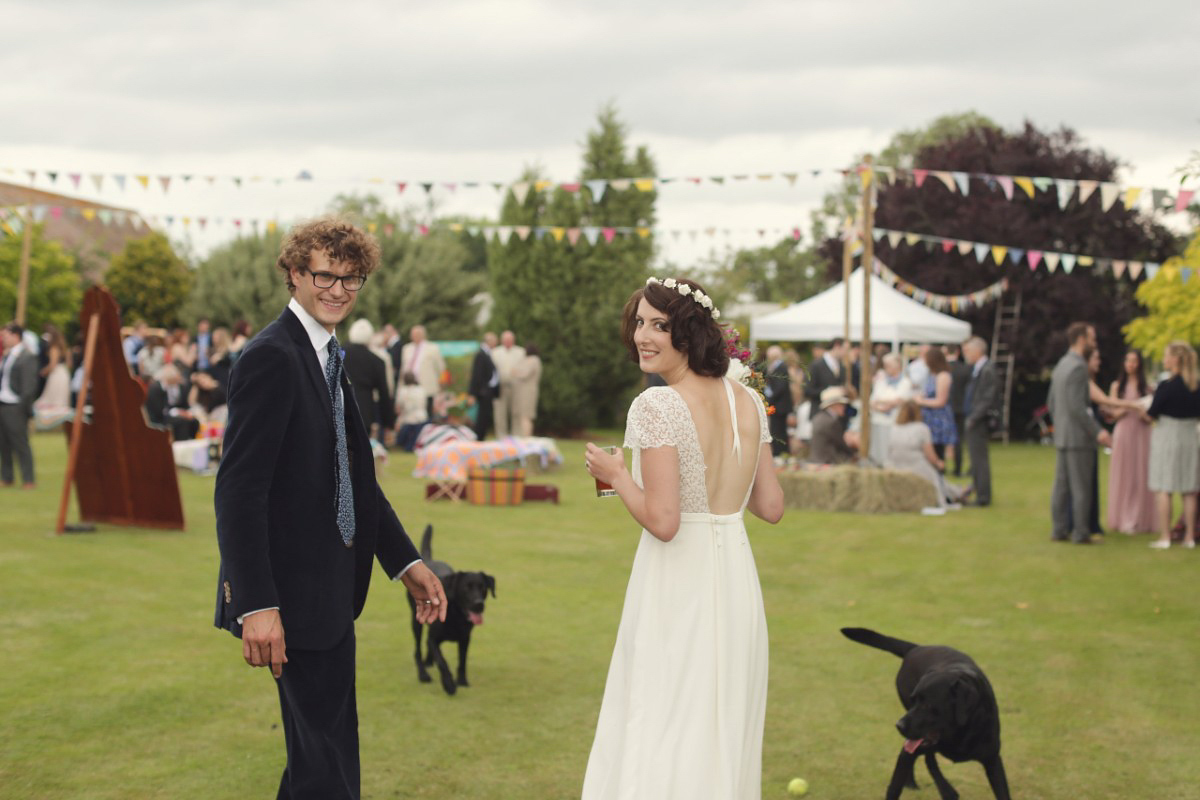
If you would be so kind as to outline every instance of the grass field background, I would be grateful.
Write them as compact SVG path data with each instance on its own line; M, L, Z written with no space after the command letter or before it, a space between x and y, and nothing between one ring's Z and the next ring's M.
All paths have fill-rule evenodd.
M778 526L748 523L766 601L771 644L770 683L763 766L764 798L785 798L788 779L803 775L813 798L881 797L902 741L892 726L902 712L892 685L898 659L841 638L839 626L863 626L919 642L948 644L969 652L988 673L999 697L1008 778L1016 798L1196 798L1200 703L1195 677L1200 651L1196 590L1200 551L1150 551L1147 538L1110 534L1099 548L1052 544L1047 520L1054 450L1030 445L993 447L996 505L941 517L789 512ZM0 798L272 798L284 760L276 694L268 673L245 666L238 641L212 627L217 557L210 477L180 473L188 531L168 533L103 526L97 534L52 536L65 458L61 435L36 436L39 488L0 491ZM536 480L559 484L563 502L499 509L424 502L411 456L394 456L380 481L414 538L432 522L435 556L463 569L482 569L497 577L497 594L471 644L471 687L450 698L436 685L417 684L404 593L377 571L367 608L358 624L358 684L364 798L578 798L638 530L615 499L596 500L582 465L582 442L561 442L566 465ZM981 767L974 763L944 767L963 798L990 797ZM922 766L917 767L924 798L937 796Z

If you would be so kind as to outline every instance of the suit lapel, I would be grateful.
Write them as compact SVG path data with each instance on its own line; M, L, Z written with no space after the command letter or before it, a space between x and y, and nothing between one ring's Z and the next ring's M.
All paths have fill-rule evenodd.
M323 408L325 418L328 423L331 433L333 432L332 403L327 383L311 341L302 324L291 310L285 308L280 319L297 348L300 359Z

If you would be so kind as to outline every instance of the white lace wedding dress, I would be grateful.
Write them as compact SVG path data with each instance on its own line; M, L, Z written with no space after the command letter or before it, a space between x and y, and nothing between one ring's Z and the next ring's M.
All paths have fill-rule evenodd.
M669 446L678 449L682 512L679 533L668 543L643 530L633 565L582 793L584 800L758 800L761 790L761 753L768 678L767 630L760 584L742 518L758 465L760 444L771 441L761 399L748 388L723 379L729 412L697 427L685 399L671 387L647 388L630 407L624 445L633 451L632 471L635 482L642 486L640 450ZM701 444L702 438L710 445L707 455Z

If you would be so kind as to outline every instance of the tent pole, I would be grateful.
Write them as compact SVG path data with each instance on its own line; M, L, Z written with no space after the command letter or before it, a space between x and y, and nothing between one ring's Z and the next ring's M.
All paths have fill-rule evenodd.
M870 404L872 383L871 379L870 362L872 345L870 327L870 288L873 271L874 249L873 225L874 213L872 198L874 183L871 155L864 158L865 164L861 166L863 187L862 210L862 237L864 248L861 267L863 286L863 322L860 352L860 385L858 389L861 402L860 457L867 458L870 446L871 424L871 411Z

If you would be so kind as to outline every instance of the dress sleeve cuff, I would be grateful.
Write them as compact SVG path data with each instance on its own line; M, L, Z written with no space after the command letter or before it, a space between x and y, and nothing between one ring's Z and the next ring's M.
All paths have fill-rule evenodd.
M404 575L416 564L421 563L421 559L417 559L410 563L406 566L398 573L391 579L397 582L401 580Z

